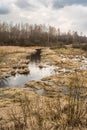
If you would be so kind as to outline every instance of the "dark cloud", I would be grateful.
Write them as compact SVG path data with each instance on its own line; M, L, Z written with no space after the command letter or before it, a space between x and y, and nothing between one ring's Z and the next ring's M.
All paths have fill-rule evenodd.
M26 0L18 0L15 2L16 6L19 6L17 7L22 8L24 9L31 8L29 9L33 8L33 5L28 2L30 1Z
M11 13L11 2L10 5L8 0L3 0L1 1L0 2L0 15L5 15Z
M1 6L3 7L0 6L0 15L4 15L10 13L10 8L9 7L5 7Z
M58 8L62 8L66 6L75 5L83 5L83 6L87 5L87 1L85 0L54 0L53 4L53 8L58 9Z

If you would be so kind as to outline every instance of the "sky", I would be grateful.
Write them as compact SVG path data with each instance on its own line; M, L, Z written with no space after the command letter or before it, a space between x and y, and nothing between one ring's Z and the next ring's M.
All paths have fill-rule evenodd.
M61 29L64 32L69 30L74 31L78 31L79 33L83 32L84 35L87 35L87 0L0 0L0 21L5 22L11 22L16 23L20 22L32 24L42 24L51 25Z

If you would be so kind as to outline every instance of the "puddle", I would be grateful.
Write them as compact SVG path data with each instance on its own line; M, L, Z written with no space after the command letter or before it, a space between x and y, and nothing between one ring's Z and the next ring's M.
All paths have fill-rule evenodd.
M59 95L61 94L68 95L76 99L85 100L87 100L87 95L84 95L84 94L87 90L87 88L70 88L66 86L62 86L60 87L60 91L49 91L49 92L44 89L38 89L33 86L29 86L29 90L33 91L38 94L42 96L51 96L49 97ZM47 83L51 84L50 83L50 82L47 81ZM52 82L52 84L53 84L53 83ZM54 82L54 84L55 84L55 83Z
M30 58L30 62L28 66L29 71L30 71L27 75L21 74L17 74L14 76L9 77L4 79L0 79L0 87L23 87L25 83L29 81L34 80L38 81L45 77L50 76L54 74L55 74L55 70L54 72L55 66L52 65L52 66L49 65L45 63L46 64L41 63L41 49L37 49L36 52L37 53L31 54Z
M4 78L1 78L0 81L0 85L1 89L2 87L6 87L8 83L8 80Z
M64 95L69 95L73 97L78 99L82 99L87 100L87 96L80 96L83 95L87 90L87 88L70 88L66 86L61 86L61 93L66 94Z
M46 91L43 89L38 89L40 90L36 90L35 92L40 95L45 96L46 96Z
M39 68L38 64L34 63L30 63L29 66L30 73L26 75L21 74L17 74L14 76L9 77L4 80L1 81L0 87L23 87L25 83L29 81L34 80L38 81L45 77L55 74L54 69L56 68L54 66L50 66L45 64L44 66L46 66L41 69Z
M72 97L76 99L85 100L87 100L87 96L84 96L83 93L87 91L87 88L75 88L71 90L72 89L70 89L66 86L61 86L61 91L57 92L52 91L54 92L48 92L45 90L44 89L34 90L33 91L42 96L53 96L62 94L71 96ZM29 87L29 89L30 89L30 88Z

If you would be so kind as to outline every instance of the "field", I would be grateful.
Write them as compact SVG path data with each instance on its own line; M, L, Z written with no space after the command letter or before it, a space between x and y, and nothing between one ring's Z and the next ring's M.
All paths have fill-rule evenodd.
M17 73L20 74L27 74L28 72L28 66L31 60L27 57L29 57L36 52L36 49L42 49L41 54L41 63L37 63L40 69L44 68L44 63L46 63L50 66L55 66L54 73L55 74L45 77L38 81L32 80L28 82L23 86L25 87L13 87L15 86L3 88L2 86L0 89L0 130L86 130L87 128L87 53L86 51L79 48L77 49L72 47L72 45L67 45L63 47L28 47L3 46L0 47L0 80L3 80L3 81L7 78L13 75L14 77ZM1 81L0 82L1 85Z

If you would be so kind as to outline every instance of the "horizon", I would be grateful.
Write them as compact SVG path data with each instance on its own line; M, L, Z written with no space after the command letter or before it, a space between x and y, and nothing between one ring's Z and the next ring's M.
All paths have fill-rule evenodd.
M0 1L0 21L2 22L11 23L9 22L18 23L22 23L37 24L37 25L41 24L45 24L46 26L50 25L60 29L63 32L68 32L69 30L73 31L77 31L80 34L82 31L83 35L86 35L87 37L87 32L86 28L87 22L87 2L84 0L78 0L80 1L72 0L45 0L47 1L41 0L2 0L4 1Z

